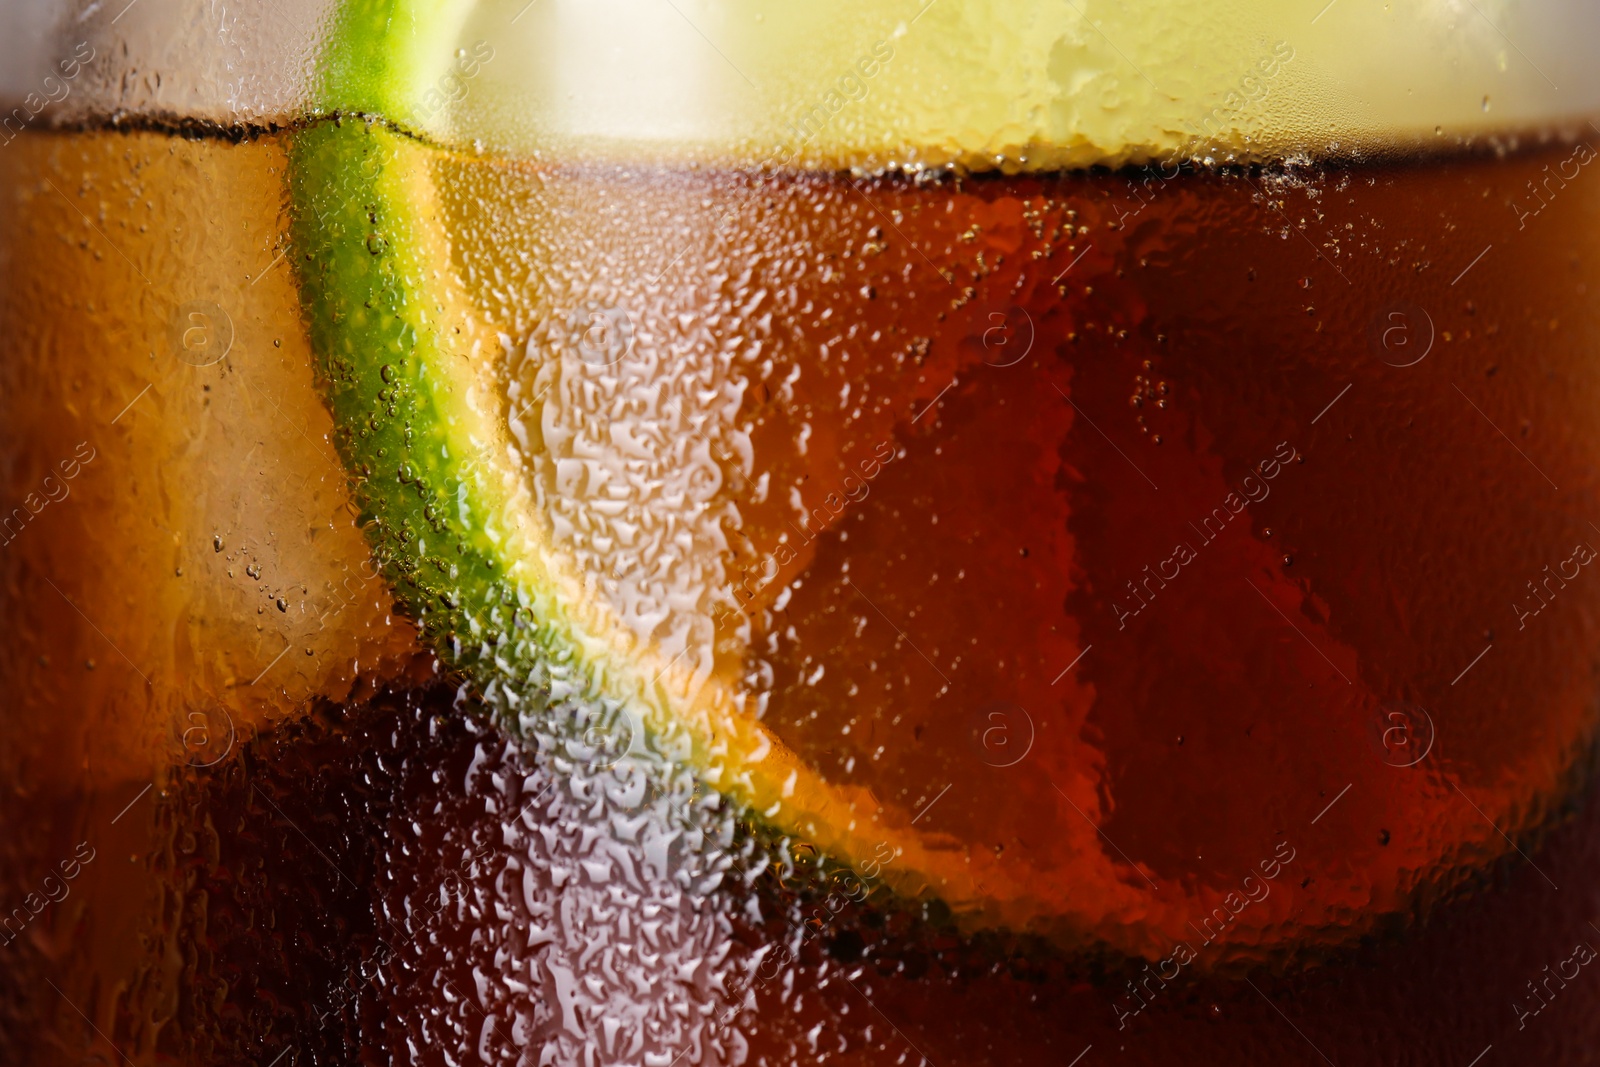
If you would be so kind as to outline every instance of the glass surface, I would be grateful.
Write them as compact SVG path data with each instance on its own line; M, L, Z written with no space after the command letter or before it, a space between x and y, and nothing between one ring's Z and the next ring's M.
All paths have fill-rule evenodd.
M1064 1064L1577 1064L1599 1062L1600 796L1593 783L1600 620L1600 378L1597 10L1574 3L1397 6L916 0L807 6L668 0L269 0L238 12L203 0L18 4L5 13L0 201L0 893L0 1062L20 1064Z

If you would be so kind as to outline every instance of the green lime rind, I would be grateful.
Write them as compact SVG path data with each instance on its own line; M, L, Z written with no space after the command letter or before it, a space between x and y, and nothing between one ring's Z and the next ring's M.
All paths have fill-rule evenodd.
M402 610L418 621L427 642L507 729L576 762L613 758L619 750L684 768L771 831L802 837L852 865L888 848L895 858L882 877L907 899L928 891L972 901L1004 875L984 855L974 864L912 827L910 812L884 805L862 787L831 784L727 698L734 680L717 678L693 691L682 683L687 672L649 642L636 642L549 541L510 436L507 397L483 340L496 344L455 277L446 229L437 215L433 168L437 151L371 118L320 121L296 133L290 155L292 234L306 327L334 421L335 435L375 557Z
M335 444L353 477L363 524L397 600L411 610L431 644L452 660L463 659L458 637L508 634L516 610L528 607L513 584L496 571L487 510L476 507L479 494L461 478L451 379L436 369L449 350L437 333L447 317L444 305L428 302L427 268L416 255L422 237L393 184L403 151L402 138L380 124L358 119L314 124L296 134L291 154L292 238L300 259L302 307L336 429Z
M648 686L627 664L631 651L608 638L577 580L543 550L531 500L511 448L503 395L478 347L485 332L453 278L449 250L432 215L431 150L373 118L319 121L296 133L290 155L291 233L300 279L302 312L335 426L335 444L352 479L361 522L395 598L445 664L468 679L475 693L497 718L520 736L549 738L564 747L639 748L705 768L716 762L714 729L688 730L671 713L657 675Z
M572 666L573 626L541 573L510 574L516 493L497 464L481 460L497 444L491 412L477 410L467 396L473 324L465 321L450 278L448 249L439 247L428 210L427 150L397 131L417 115L415 100L448 65L461 22L473 7L471 0L351 0L340 7L326 47L314 112L323 116L296 133L290 150L291 235L301 282L302 309L336 429L334 442L352 478L365 530L392 591L445 663L467 675L490 708L525 734L548 724L550 704L587 687Z
M461 27L476 5L476 0L344 0L337 11L327 39L313 90L312 115L353 114L383 115L390 122L409 129L421 129L421 116L433 110L420 106L424 95L449 69Z
M536 575L508 575L506 513L514 498L494 465L476 462L495 442L491 426L471 407L460 368L474 331L450 300L454 287L437 272L449 266L448 249L437 248L432 225L416 210L426 151L393 129L416 115L415 100L445 66L472 0L348 0L336 14L325 51L313 112L325 117L296 132L290 151L291 235L301 282L302 309L336 429L335 444L352 477L362 522L391 591L446 663L467 675L492 709L527 732L548 717L549 703L570 691L560 668L573 645L570 622Z
M469 4L466 0L357 0L344 9L332 33L318 93L325 116L296 132L290 150L291 232L307 329L335 424L335 443L352 478L366 533L397 600L447 665L465 676L491 710L525 737L575 725L696 767L705 780L742 803L770 811L805 770L753 720L733 712L712 686L701 700L682 690L683 672L625 634L566 560L549 549L510 434L504 391L480 345L496 343L454 275L448 235L437 214L433 170L437 154L381 109L393 106L402 117L436 71L447 69Z
M876 825L879 804L863 789L830 786L758 722L731 705L728 678L692 690L684 684L689 672L648 642L636 642L559 552L551 550L510 434L506 395L482 340L493 333L475 314L453 271L447 232L437 216L432 168L436 152L375 118L319 121L297 132L290 151L291 232L307 330L365 530L395 598L447 666L464 676L489 710L513 732L581 749L598 730L600 743L692 767L702 781L754 815L841 856L869 856L886 838L907 855L904 877L942 863L910 829Z
M306 328L366 535L401 610L416 620L425 640L507 729L576 764L607 765L622 753L686 770L757 821L853 864L889 850L883 880L908 900L926 892L970 902L1001 894L1009 904L986 920L1021 928L1040 908L987 854L957 854L944 839L917 831L909 811L882 802L864 787L829 783L731 699L739 679L715 674L703 685L651 642L637 640L551 541L525 479L495 358L497 340L457 278L434 183L437 151L406 132L407 103L439 64L420 57L425 45L449 62L464 4L357 0L335 28L320 94L324 117L296 131L290 149L291 236Z
M633 645L566 561L550 551L511 439L503 385L493 377L496 361L480 349L494 339L454 277L447 236L437 218L432 170L437 152L374 116L326 118L296 131L290 151L291 237L299 273L303 316L335 426L335 444L348 471L375 558L402 609L419 623L425 640L507 726L524 737L556 735L569 749L575 735L603 748L623 747L686 763L740 802L770 808L775 800L772 774L749 774L775 747L754 721L702 703L689 709L672 689L682 681L653 647Z

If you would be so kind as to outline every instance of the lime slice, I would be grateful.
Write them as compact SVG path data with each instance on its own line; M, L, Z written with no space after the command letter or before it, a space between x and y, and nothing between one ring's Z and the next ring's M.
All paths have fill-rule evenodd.
M339 449L356 480L356 495L385 577L445 663L463 674L500 721L525 734L610 729L620 716L633 725L634 743L693 766L705 783L772 826L806 839L828 855L875 872L897 893L971 902L975 921L1022 928L1046 919L1078 941L1107 914L1126 912L1139 895L1088 840L1073 875L1088 910L1072 913L1030 897L1027 886L1047 881L964 854L957 840L913 828L913 813L879 802L866 788L830 785L737 704L738 679L725 672L705 679L626 627L570 561L554 550L525 483L494 357L499 345L454 274L425 144L373 113L390 106L403 116L411 85L429 83L452 55L428 56L414 42L449 41L466 5L394 2L350 5L332 40L323 99L355 103L298 133L292 155L293 231L311 340L325 378Z
M1099 836L1110 803L1097 790L1105 778L1094 744L1080 743L1077 719L1053 741L1061 770L1036 819L1050 845L1000 856L972 835L941 834L917 812L862 785L839 785L820 774L812 748L804 759L744 708L745 690L734 663L684 662L684 648L643 634L598 587L592 570L561 547L525 469L529 447L518 433L522 384L500 358L499 326L462 279L461 214L443 193L439 151L427 142L429 111L414 104L465 58L451 50L471 18L468 4L391 1L350 6L333 36L322 92L324 119L297 133L293 155L294 234L306 321L326 379L340 453L352 473L370 536L397 596L441 656L508 727L529 736L570 738L627 724L634 747L693 768L701 780L763 823L881 879L906 899L931 894L949 903L963 924L1031 931L1076 948L1096 943L1158 959L1192 922L1225 908L1216 940L1246 953L1288 942L1337 941L1364 927L1336 895L1316 898L1306 909L1286 892L1246 909L1239 893L1184 875L1156 878L1148 864L1117 856ZM1241 647L1272 648L1298 604L1298 586L1282 584L1233 590L1260 618ZM1125 679L1124 700L1109 707L1125 751L1152 752L1140 731L1161 717L1137 679ZM1491 829L1469 829L1477 814L1460 804L1425 862L1455 861ZM1282 653L1285 683L1302 681L1335 662L1311 644ZM1367 738L1344 730L1335 763L1378 776L1391 769L1366 752ZM1281 577L1279 555L1241 532L1239 571ZM1418 776L1370 791L1399 813L1439 784ZM996 206L992 226L995 251L1017 260L1025 236L1020 207L1010 225ZM1202 479L1187 478L1197 515L1228 491L1208 455ZM1266 841L1258 864L1269 880L1295 857L1293 845ZM1351 724L1364 714L1367 693L1348 700L1336 692L1328 706ZM1095 699L1069 678L1058 692L1071 711L1087 709ZM1408 891L1412 876L1399 859L1382 861L1381 878ZM1108 269L1091 258L1079 271L1117 297ZM1076 662L1075 634L1063 632L1059 663ZM1364 922L1402 896L1398 888L1359 916ZM979 233L935 241L934 255ZM1158 529L1157 522L1121 521L1116 529ZM1335 670L1356 674L1354 648ZM1010 799L1011 814L1031 801Z
M968 170L1032 171L1119 165L1180 155L1226 161L1361 155L1432 147L1566 118L1582 121L1600 104L1600 78L1581 43L1600 29L1600 12L1578 0L1404 5L1241 3L1171 0L1156 18L1142 5L1072 0L819 0L801 5L758 0L683 5L617 0L575 5L482 0L464 23L461 41L488 43L501 58L483 64L460 108L417 108L431 129L448 130L456 143L481 143L506 156L737 165L771 164L815 170L958 166Z

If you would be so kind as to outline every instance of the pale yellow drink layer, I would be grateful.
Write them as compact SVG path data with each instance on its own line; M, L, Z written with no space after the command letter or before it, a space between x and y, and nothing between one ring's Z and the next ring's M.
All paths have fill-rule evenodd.
M974 168L1049 169L1183 156L1217 161L1357 154L1579 121L1600 109L1600 75L1585 46L1600 36L1600 6L1569 1L1445 0L1382 4L1368 0L897 0L746 0L585 0L489 0L465 20L460 45L490 58L445 71L419 89L418 122L432 133L508 154L660 161L876 168L957 163Z

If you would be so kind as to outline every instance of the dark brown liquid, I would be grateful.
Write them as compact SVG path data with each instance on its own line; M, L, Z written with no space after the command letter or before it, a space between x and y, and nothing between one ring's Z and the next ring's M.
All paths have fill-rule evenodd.
M1576 946L1599 943L1583 887L1600 869L1593 798L1570 801L1591 744L1600 585L1577 546L1599 543L1600 374L1592 288L1600 198L1568 144L1498 159L1462 158L1301 174L1066 175L935 184L551 170L444 161L462 204L576 206L558 237L593 237L583 263L529 280L494 229L520 223L510 208L455 222L464 276L508 278L495 318L516 333L539 306L576 306L616 270L625 306L679 252L684 228L709 235L661 277L676 306L731 302L710 336L759 335L767 357L745 394L756 467L726 490L743 517L727 566L753 637L745 648L724 620L719 654L772 670L765 721L827 776L868 786L971 849L1056 872L1038 891L1063 906L1086 906L1068 843L1091 823L1099 862L1178 908L1195 962L1075 954L1027 937L959 935L943 908L850 904L824 920L767 879L727 881L733 962L787 940L799 958L752 982L753 1009L709 1028L718 1038L676 1061L798 1063L1073 1063L1283 1063L1473 1062L1584 1062L1600 987ZM538 759L462 718L451 683L271 720L215 767L178 773L113 827L110 820L148 778L97 779L32 717L73 714L72 686L47 691L14 660L15 687L34 693L8 756L8 902L90 836L99 850L69 896L10 946L2 1041L9 1062L272 1063L425 1062L535 1062L594 1042L599 1062L632 1062L599 1016L568 1019L518 869L539 830L508 818L548 783ZM6 306L24 337L42 337L91 297L79 281ZM8 374L46 382L38 403L70 401L73 375L45 376L13 342ZM47 537L7 554L9 588L36 590ZM1224 898L1250 876L1271 892L1219 921L1194 901ZM80 278L104 283L120 265L85 237ZM3 605L14 631L41 627L31 592ZM96 544L92 512L48 513L82 544ZM1259 947L1234 936L1268 908L1284 910ZM86 368L108 339L88 335L58 354ZM49 624L89 643L95 632L64 608ZM719 276L771 296L743 312ZM598 938L613 917L567 920L563 930ZM682 1047L649 1027L638 1058ZM266 149L182 146L198 158ZM796 549L773 577L765 560L786 542Z
M1598 583L1589 583L1599 394L1589 241L1598 226L1587 144L1562 144L1501 159L1467 155L1386 166L1218 174L1189 169L920 183L443 162L459 271L514 337L574 308L610 302L675 360L728 350L743 375L753 469L725 480L728 583L740 611L718 614L720 651L768 689L766 723L825 776L862 787L946 840L984 879L973 900L1030 898L1031 918L1159 959L1184 944L1209 965L1343 941L1455 883L1550 817L1591 743Z

